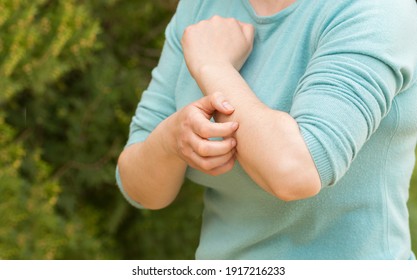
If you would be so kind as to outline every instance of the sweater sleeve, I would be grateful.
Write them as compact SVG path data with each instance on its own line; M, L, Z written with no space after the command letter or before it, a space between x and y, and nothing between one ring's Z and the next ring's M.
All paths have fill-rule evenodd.
M132 144L145 141L149 134L164 120L171 115L176 112L175 95L175 90L178 78L179 69L184 62L181 44L180 41L183 31L190 21L190 15L194 14L197 7L197 1L182 0L180 1L175 14L168 25L165 31L165 41L159 62L157 66L152 72L152 78L148 88L144 91L130 124L130 129L129 136L126 147ZM121 192L128 202L139 209L143 207L130 198L124 190L122 184L118 168L116 168L116 182Z
M326 10L327 14L321 22L317 30L315 51L297 88L290 113L296 120L321 177L322 187L334 185L346 172L360 149L376 130L382 120L388 113L396 96L409 87L414 81L417 62L415 47L417 45L416 6L414 1L342 1L334 1Z

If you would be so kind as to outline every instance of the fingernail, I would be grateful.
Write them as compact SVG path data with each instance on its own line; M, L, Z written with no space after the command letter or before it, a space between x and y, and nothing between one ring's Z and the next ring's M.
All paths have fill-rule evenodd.
M238 127L238 123L236 122L232 122L231 126L233 130L236 130Z
M234 108L229 102L225 101L222 103L222 106L227 110L234 110Z

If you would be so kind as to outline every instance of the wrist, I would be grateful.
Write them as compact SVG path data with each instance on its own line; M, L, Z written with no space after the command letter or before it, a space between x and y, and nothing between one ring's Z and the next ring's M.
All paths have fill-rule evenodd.
M237 71L234 66L230 63L226 62L214 62L210 63L204 64L199 67L196 72L196 78L202 78L206 75L211 75L219 73L236 72L238 72Z
M177 158L183 160L179 157L178 152L176 138L177 119L178 113L174 113L174 114L170 116L166 119L159 125L155 131L158 133L158 145L160 148L168 158Z

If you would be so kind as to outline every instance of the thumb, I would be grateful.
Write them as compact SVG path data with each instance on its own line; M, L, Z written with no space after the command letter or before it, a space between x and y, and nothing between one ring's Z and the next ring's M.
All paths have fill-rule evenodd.
M208 118L209 118L213 115L215 111L217 111L222 114L229 115L233 113L235 109L234 108L226 99L221 93L217 92L214 93L208 96L202 98L196 102L197 107L205 113Z
M221 93L220 92L216 92L211 95L210 96L210 101L213 108L220 113L227 115L229 115L233 113L235 109L228 101L225 96Z

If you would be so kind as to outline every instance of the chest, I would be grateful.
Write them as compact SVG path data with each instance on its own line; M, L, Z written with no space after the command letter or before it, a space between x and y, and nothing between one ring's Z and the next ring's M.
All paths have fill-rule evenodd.
M312 43L309 37L298 34L296 35L288 28L280 25L276 31L269 27L259 26L256 30L256 34L252 53L240 71L242 76L261 101L268 106L273 109L289 112L294 94L298 84L305 72L313 50ZM191 76L184 62L179 69L179 77L175 91L175 99L178 110L192 102L202 97L203 95L197 84Z

